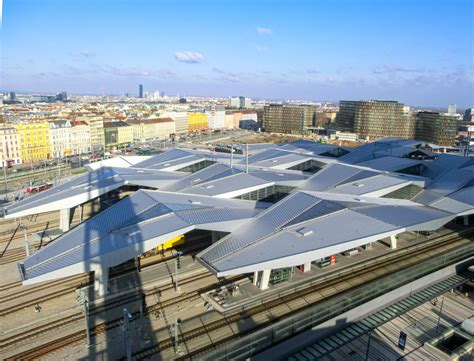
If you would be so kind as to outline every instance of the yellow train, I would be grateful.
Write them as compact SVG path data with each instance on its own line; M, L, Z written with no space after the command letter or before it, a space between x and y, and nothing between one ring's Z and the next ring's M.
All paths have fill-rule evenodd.
M182 245L185 243L185 236L183 235L179 235L181 236L175 237L156 247L156 250L159 251L163 251L177 246Z

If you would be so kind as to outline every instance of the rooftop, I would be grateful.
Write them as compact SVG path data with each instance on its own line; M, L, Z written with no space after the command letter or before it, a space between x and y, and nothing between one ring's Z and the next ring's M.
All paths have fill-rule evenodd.
M331 157L323 155L340 147L304 141L279 144L259 144L249 147L248 168L246 158L234 154L232 167L229 154L185 149L171 149L154 156L135 158L122 157L103 161L98 168L58 186L6 207L6 217L10 218L73 207L124 185L147 187L78 226L24 261L22 275L27 283L62 277L100 266L110 267L159 245L169 239L196 229L221 231L229 234L198 254L196 259L220 277L302 264L407 231L428 231L437 229L456 217L474 213L474 159L450 154L434 154L421 150L423 143L391 138L368 144L355 149L347 148ZM309 161L316 162L320 167L314 174L295 169ZM403 169L418 166L419 174L402 174ZM422 159L412 159L406 156L414 153L428 155ZM191 165L203 165L190 173Z

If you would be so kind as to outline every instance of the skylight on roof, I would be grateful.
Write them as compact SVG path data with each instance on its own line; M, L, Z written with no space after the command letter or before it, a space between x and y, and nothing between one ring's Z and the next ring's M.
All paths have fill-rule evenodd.
M305 227L298 229L295 231L302 236L305 237L310 235L313 234L313 230L309 229Z

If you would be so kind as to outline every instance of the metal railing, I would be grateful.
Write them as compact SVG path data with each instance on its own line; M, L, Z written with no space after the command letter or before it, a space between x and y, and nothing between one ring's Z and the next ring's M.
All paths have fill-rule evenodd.
M291 294L298 293L303 290L338 279L366 268L384 263L390 260L394 260L430 246L447 240L453 237L453 233L448 233L448 234L429 239L429 237L426 241L406 248L400 249L385 255L362 261L346 266L338 271L332 271L326 275L318 276L315 280L298 285L289 289L284 290L278 293L274 293L269 296L262 298L258 300L234 309L224 313L225 315L245 311L256 306L265 304L274 300L280 299ZM474 233L474 229L469 229L458 233L459 236L466 236Z
M405 269L396 272L322 301L294 315L241 338L229 342L199 358L206 360L220 360L243 359L247 358L295 335L333 318L397 288L431 273L474 255L474 243L471 242L441 255L433 257ZM382 260L374 260L375 265ZM297 292L291 289L291 293Z

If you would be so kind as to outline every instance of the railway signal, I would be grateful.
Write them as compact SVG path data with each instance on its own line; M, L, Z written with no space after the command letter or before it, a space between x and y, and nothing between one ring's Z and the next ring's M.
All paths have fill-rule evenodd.
M178 279L179 276L178 271L181 267L180 258L182 254L181 250L173 254L174 258L175 256L175 280L174 278L175 288L176 292L179 292L180 290Z
M175 288L176 292L179 292L180 290L178 279L179 275L178 274L179 267L178 266L178 260L176 257L175 262Z
M181 319L176 316L175 315L174 330L174 345L175 353L179 353L180 352L179 345L179 326L181 323L182 322Z

